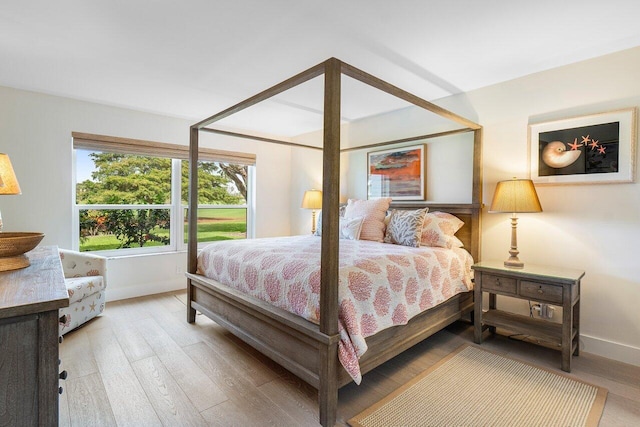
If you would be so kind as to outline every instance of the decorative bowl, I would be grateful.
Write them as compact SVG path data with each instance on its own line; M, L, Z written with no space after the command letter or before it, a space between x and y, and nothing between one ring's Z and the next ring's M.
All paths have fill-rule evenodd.
M34 232L0 232L0 271L4 271L18 269L26 267L30 265L29 260L25 253L35 248L44 237L44 233Z

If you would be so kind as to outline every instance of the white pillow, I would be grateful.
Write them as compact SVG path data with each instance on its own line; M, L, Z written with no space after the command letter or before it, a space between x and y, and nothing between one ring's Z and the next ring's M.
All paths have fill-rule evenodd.
M356 218L348 218L340 217L339 225L340 235L340 239L359 240L363 225L364 221L364 217Z
M317 216L316 225L316 232L313 234L320 237L322 233L322 210L320 210ZM340 218L344 217L345 206L340 206L339 211L339 216Z
M349 218L339 217L339 239L355 240L359 240L362 229L362 226L364 221L364 217L356 218ZM316 235L321 237L322 231L321 227L317 227L315 236Z

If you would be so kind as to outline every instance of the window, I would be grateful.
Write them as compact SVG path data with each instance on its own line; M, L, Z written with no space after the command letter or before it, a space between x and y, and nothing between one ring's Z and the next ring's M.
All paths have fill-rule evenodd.
M115 255L186 250L187 232L188 166L187 147L143 141L74 133L75 180L74 229L77 233L74 239L79 251L108 251ZM256 156L205 149L200 152L199 177L198 242L252 237L250 208L251 178Z

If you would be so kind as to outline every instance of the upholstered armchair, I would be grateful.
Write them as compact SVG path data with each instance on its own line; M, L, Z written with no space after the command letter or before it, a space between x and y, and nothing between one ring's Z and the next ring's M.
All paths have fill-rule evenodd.
M62 264L65 281L69 296L70 306L59 310L60 317L67 316L59 323L59 333L62 335L74 329L100 314L104 311L107 267L107 259L101 256L73 251L60 249L59 252Z

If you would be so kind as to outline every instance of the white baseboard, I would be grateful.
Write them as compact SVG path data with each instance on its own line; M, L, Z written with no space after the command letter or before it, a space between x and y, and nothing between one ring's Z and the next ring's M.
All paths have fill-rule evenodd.
M107 288L106 293L106 298L107 302L155 294L177 290L186 289L187 279L183 277L171 280L143 284L118 288Z
M581 334L580 336L581 346L581 351L587 352L593 354L637 366L640 366L640 348L635 347L590 336Z

